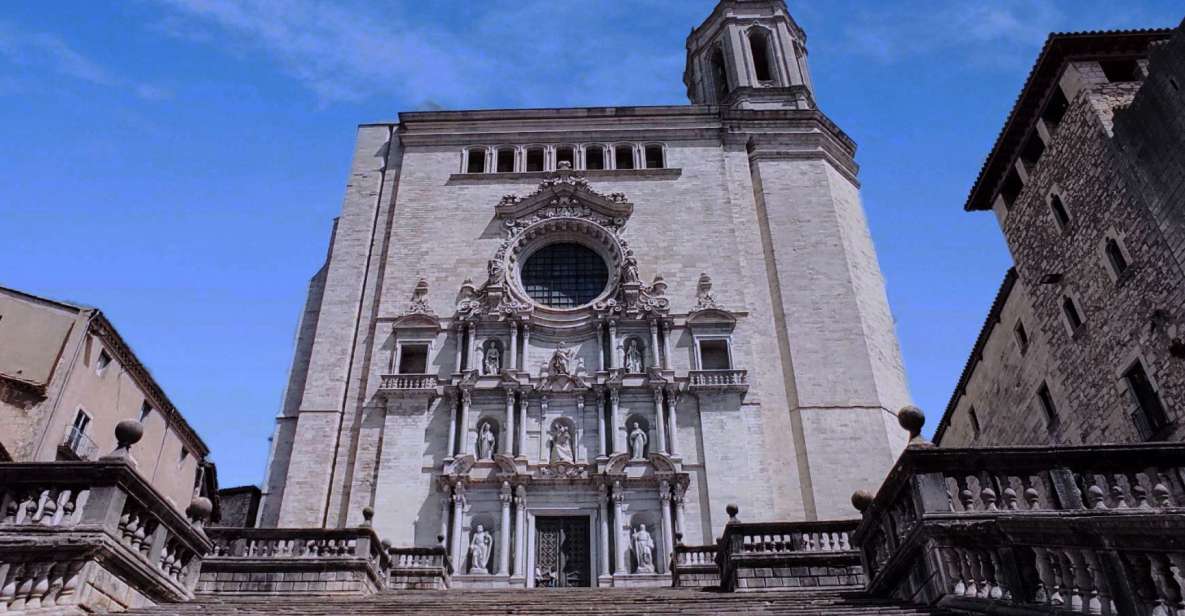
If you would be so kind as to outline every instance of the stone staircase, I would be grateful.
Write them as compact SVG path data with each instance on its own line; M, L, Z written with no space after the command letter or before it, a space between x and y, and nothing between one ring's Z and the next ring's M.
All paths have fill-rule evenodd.
M375 615L434 616L481 616L504 615L529 616L589 616L692 615L731 616L735 615L836 616L888 616L912 614L952 614L944 611L910 606L871 597L857 591L831 591L813 590L742 593L722 593L689 589L658 588L644 589L583 589L512 590L464 590L399 592L389 591L366 597L225 597L204 597L193 603L173 604L131 611L126 614L193 616L368 616Z

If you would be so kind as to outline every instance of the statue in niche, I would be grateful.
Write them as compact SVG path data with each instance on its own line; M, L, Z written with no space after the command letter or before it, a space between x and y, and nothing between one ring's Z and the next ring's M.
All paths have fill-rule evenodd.
M575 373L576 365L576 349L569 349L565 341L561 341L555 351L548 365L550 376L570 376Z
M470 542L469 550L471 561L470 573L484 574L488 573L488 568L494 541L491 535L484 529L483 525L478 524Z
M490 345L484 359L483 366L483 374L490 375L499 374L501 371L501 354L496 345Z
M483 422L480 427L477 442L478 459L485 460L492 460L496 447L496 437L489 422Z
M648 437L645 431L640 428L639 423L635 421L631 426L631 430L629 434L629 447L631 455L631 459L636 460L643 460L644 456L645 448L648 442Z
M628 373L634 373L632 374L642 373L644 369L642 353L639 348L636 340L631 338L627 344L624 355L624 364Z
M650 534L647 530L645 524L639 524L638 530L633 532L631 538L631 542L637 565L635 573L655 573L654 552L655 544Z
M550 463L562 462L573 462L574 458L572 446L572 439L570 431L567 425L562 423L554 423L553 428L552 443L550 455Z

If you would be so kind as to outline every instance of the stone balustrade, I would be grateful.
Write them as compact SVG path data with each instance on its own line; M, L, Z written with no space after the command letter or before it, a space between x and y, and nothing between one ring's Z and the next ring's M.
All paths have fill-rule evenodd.
M383 393L393 393L406 392L410 393L421 392L427 393L435 391L439 383L437 375L433 374L393 374L389 375L382 375L380 380L379 391Z
M868 576L868 589L875 594L923 604L939 604L975 611L1008 609L1018 613L1048 613L1052 610L1094 614L1171 615L1185 612L1185 444L1108 445L1084 447L949 449L926 448L924 444L907 448L875 496L857 493L852 502L863 509L863 518L851 541L861 549Z
M744 391L748 389L747 370L693 370L688 373L689 378L688 385L691 390Z
M89 611L115 611L192 598L202 560L212 547L201 526L210 511L209 501L197 498L188 511L190 519L180 513L141 477L126 459L106 459L96 462L0 463L0 612L17 612L39 608L72 606Z
M719 550L719 545L705 545L689 546L681 543L681 536L678 536L672 559L672 585L678 587L714 587L719 585L719 575L717 561Z
M857 587L864 582L859 553L849 544L849 537L856 527L857 521L774 522L746 523L736 521L737 508L729 506L731 520L726 526L720 542L718 560L721 589L728 591L745 591L809 587Z
M446 547L441 545L430 547L388 548L387 552L391 560L387 587L391 589L405 590L444 589L449 587L452 567Z

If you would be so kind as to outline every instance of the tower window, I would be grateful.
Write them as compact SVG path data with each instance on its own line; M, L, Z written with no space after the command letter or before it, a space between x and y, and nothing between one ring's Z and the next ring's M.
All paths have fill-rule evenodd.
M1141 77L1140 69L1136 60L1132 59L1100 61L1100 65L1105 76L1109 82L1131 82L1140 81Z
M1137 361L1122 375L1128 386L1129 393L1136 405L1137 423L1143 423L1143 427L1147 433L1144 438L1148 438L1168 424L1167 415L1161 399L1153 387L1141 362Z
M716 99L716 103L722 103L730 90L724 56L722 50L717 46L712 53L710 62L711 66L711 72Z
M587 146L585 153L585 168L595 170L605 169L605 164L604 147L599 146Z
M1122 250L1117 240L1113 238L1108 238L1105 243L1104 248L1108 263L1113 274L1117 277L1123 274L1129 268L1129 263Z
M616 169L634 169L633 146L626 144L614 146L614 160Z
M481 173L485 171L485 151L481 148L470 148L467 153L467 160L466 173Z
M104 348L99 354L96 365L96 372L101 375L111 363L112 359L108 352Z
M663 150L662 145L648 145L645 149L645 154L646 168L665 168Z
M82 456L84 447L90 444L89 438L87 436L87 431L91 422L91 418L81 407L77 412L66 440L66 445L71 451Z
M1056 223L1060 230L1065 231L1070 221L1068 212L1062 200L1058 194L1055 193L1050 195L1049 202L1050 207Z
M1059 421L1059 417L1057 409L1047 384L1043 382L1037 393L1038 402L1044 414L1047 424L1050 429L1055 428Z
M142 424L149 418L153 410L151 405L146 399L142 404L139 415L139 420Z
M968 414L974 437L979 437L981 430L980 422L976 410L974 406L970 406L968 410Z
M1014 328L1014 334L1017 344L1022 355L1026 353L1029 345L1029 337L1022 320L1018 320Z
M527 150L526 157L526 171L544 171L544 152L542 148L532 148Z
M1055 130L1062 119L1069 105L1068 101L1065 96L1060 87L1055 87L1041 115L1042 118L1048 125L1050 132Z
M702 370L727 370L731 369L730 355L727 340L702 340L699 342L700 362L700 366Z
M1015 169L1011 169L1004 179L1000 189L1000 195L1004 201L1005 207L1010 209L1024 188L1024 184L1019 175Z
M1066 321L1070 328L1072 333L1082 326L1083 320L1076 304L1070 296L1064 296L1062 300L1062 308Z
M755 75L759 82L769 82L773 80L769 58L768 39L764 31L757 28L750 32L748 37L752 58L753 58Z
M419 344L421 345L404 345L400 347L400 352L398 368L398 373L403 374L425 374L427 371L427 361L428 349L427 345Z
M1043 154L1046 146L1038 133L1034 132L1030 136L1021 150L1020 157L1027 170L1031 171L1035 166Z
M513 172L515 163L515 151L511 148L504 148L497 151L496 170L499 173Z
M574 148L567 146L562 146L557 148L556 153L556 165L557 169L561 167L562 163L568 163L571 168L575 168L575 157Z

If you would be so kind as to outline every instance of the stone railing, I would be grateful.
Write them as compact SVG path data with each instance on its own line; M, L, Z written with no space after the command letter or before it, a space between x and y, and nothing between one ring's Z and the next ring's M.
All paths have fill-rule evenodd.
M0 613L55 606L76 606L87 611L115 611L192 598L202 560L212 547L201 526L211 509L209 501L197 498L188 511L191 519L180 513L145 481L125 459L105 459L96 462L0 463Z
M849 535L856 529L857 521L832 521L743 523L736 520L737 508L730 505L728 512L731 518L720 541L718 559L721 588L726 591L745 591L802 587L856 587L864 582L859 553L849 544Z
M370 594L385 587L390 560L373 529L366 526L357 528L331 529L309 528L211 528L207 530L214 545L214 550L204 563L197 592L204 594Z
M446 548L442 545L430 547L419 547L403 548L389 547L387 550L391 563L388 576L387 588L406 590L433 589L449 588L452 568Z
M681 543L681 533L676 533L676 544L672 557L672 585L678 587L714 587L719 585L719 574L717 561L719 545L707 545L689 546Z
M941 604L973 611L1012 610L1014 614L1062 611L1097 614L1170 615L1185 612L1185 444L1108 445L1088 447L1031 448L935 449L918 442L915 431L914 445L904 452L875 496L860 492L852 498L864 516L851 541L861 549L871 593L923 604Z
M435 391L438 385L438 377L434 374L394 374L392 375L381 375L380 380L379 391L386 393L406 392L410 393Z
M724 390L743 391L748 389L747 370L694 370L689 372L689 387L693 390Z

